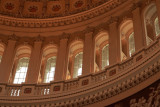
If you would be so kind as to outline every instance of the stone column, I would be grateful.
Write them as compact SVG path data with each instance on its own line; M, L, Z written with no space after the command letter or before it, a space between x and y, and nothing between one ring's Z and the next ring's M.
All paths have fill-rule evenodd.
M143 28L141 20L140 12L140 8L138 7L132 11L133 17L133 26L134 32L135 46L135 50L136 52L143 48L144 45L146 40L144 36L143 35Z
M39 74L40 72L40 68L42 55L41 48L42 44L42 40L38 39L40 40L36 40L34 43L34 47L33 47L30 59L27 73L26 82L28 84L36 84L38 81Z
M159 21L159 27L160 25L160 0L155 0L156 2L155 3L157 8L157 12Z
M92 45L92 51L91 54L92 54L91 58L92 56L91 61L91 72L94 73L96 69L95 70L96 67L95 65L96 61L95 57L96 59L95 55L96 57L95 45L95 40L93 40Z
M8 83L10 77L10 73L11 74L14 61L15 52L16 40L15 39L12 39L8 40L8 43L6 49L5 49L3 54L2 59L0 66L0 82L3 83Z
M92 53L93 45L93 41L92 37L93 33L94 32L90 31L86 33L85 34L85 38L83 52L83 62L82 71L82 75L86 75L91 73L91 68L92 62L91 64L92 60L92 55L93 57Z
M64 33L64 35L61 36L63 36L60 41L60 45L58 51L57 59L55 72L54 81L60 81L65 80L66 76L65 73L66 75L67 69L65 69L66 67L68 57L67 54L68 56L67 50L68 36L67 37Z
M118 28L116 20L114 21L113 22L114 18L110 19L112 20L110 25L109 26L109 36L110 34L109 39L109 65L112 65L116 63L121 61L121 44L120 35L118 31Z

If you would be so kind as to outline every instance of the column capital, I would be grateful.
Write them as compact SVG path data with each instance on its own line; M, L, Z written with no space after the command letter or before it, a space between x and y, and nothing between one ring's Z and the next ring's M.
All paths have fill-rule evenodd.
M108 22L109 26L112 24L117 23L118 23L119 17L115 16L113 17L112 15Z
M132 13L135 11L133 10L139 9L141 5L140 3L133 3L133 6L131 8Z
M60 40L68 40L70 36L70 34L68 33L63 32L61 36L60 34Z
M13 35L8 36L8 40L17 41L18 39L18 38L15 34L11 34Z
M34 43L38 42L42 42L44 39L39 35L35 38Z
M85 32L85 37L89 36L93 36L93 32L87 32L86 34Z
M93 27L87 26L85 30L84 29L84 34L93 33L95 29Z

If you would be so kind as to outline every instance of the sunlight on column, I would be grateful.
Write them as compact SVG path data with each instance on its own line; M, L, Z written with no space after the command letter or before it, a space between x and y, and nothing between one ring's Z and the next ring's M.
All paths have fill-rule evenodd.
M155 23L155 29L156 35L157 37L160 33L160 30L158 16L155 20L154 25Z
M129 37L129 54L131 58L132 55L135 51L135 46L134 35L134 31Z
M109 45L107 43L107 45L103 47L102 52L102 69L103 69L107 66L109 65Z

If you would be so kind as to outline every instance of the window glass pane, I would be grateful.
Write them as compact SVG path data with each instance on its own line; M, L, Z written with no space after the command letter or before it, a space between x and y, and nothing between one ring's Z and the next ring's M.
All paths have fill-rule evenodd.
M47 61L45 73L44 78L44 83L49 83L49 82L54 80L55 71L56 61L56 57L55 56L50 58L47 60Z
M103 47L102 52L102 69L103 69L107 66L109 65L109 45L107 43L107 45Z
M18 79L14 79L14 83L18 83Z
M82 68L79 68L78 71L78 76L82 75Z
M74 69L73 78L77 78L78 76L82 75L82 63L83 57L83 53L82 52L80 53L75 56L74 63Z
M160 33L160 30L158 16L155 20L154 25L155 23L155 29L156 35L157 37Z
M135 51L135 46L134 35L134 31L129 37L129 50L130 58L131 56Z
M25 80L27 72L29 62L29 58L23 58L19 59L19 60L16 71L13 83L16 84L22 84L20 83L25 82Z

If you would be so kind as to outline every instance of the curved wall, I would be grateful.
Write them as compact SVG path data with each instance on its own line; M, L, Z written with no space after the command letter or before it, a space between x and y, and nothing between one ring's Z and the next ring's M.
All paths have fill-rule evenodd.
M140 1L142 0L134 1L129 0L127 1L120 1L112 0L114 1L107 2L99 6L89 10L69 16L50 19L31 19L15 18L1 15L0 18L1 23L0 28L1 33L0 38L2 46L2 51L0 51L0 55L2 56L0 67L0 106L7 106L63 106L106 106L121 100L143 89L158 80L160 76L159 70L160 42L159 34L155 33L159 30L154 24L155 19L160 17L160 8L158 8L160 3L158 0L148 1ZM21 57L29 57L30 59L25 81L23 84L13 84L16 68L18 61ZM54 81L47 83L43 83L45 72L46 60L52 56L56 56L56 60ZM73 69L74 63L74 58L79 52L83 52L82 71L82 75L77 78L73 78L74 73ZM102 50L105 45L109 45L109 65L102 69ZM130 54L129 41L129 37L134 31L134 52ZM88 18L82 18L87 15ZM106 8L109 8L109 12ZM70 23L64 22L69 21Z

